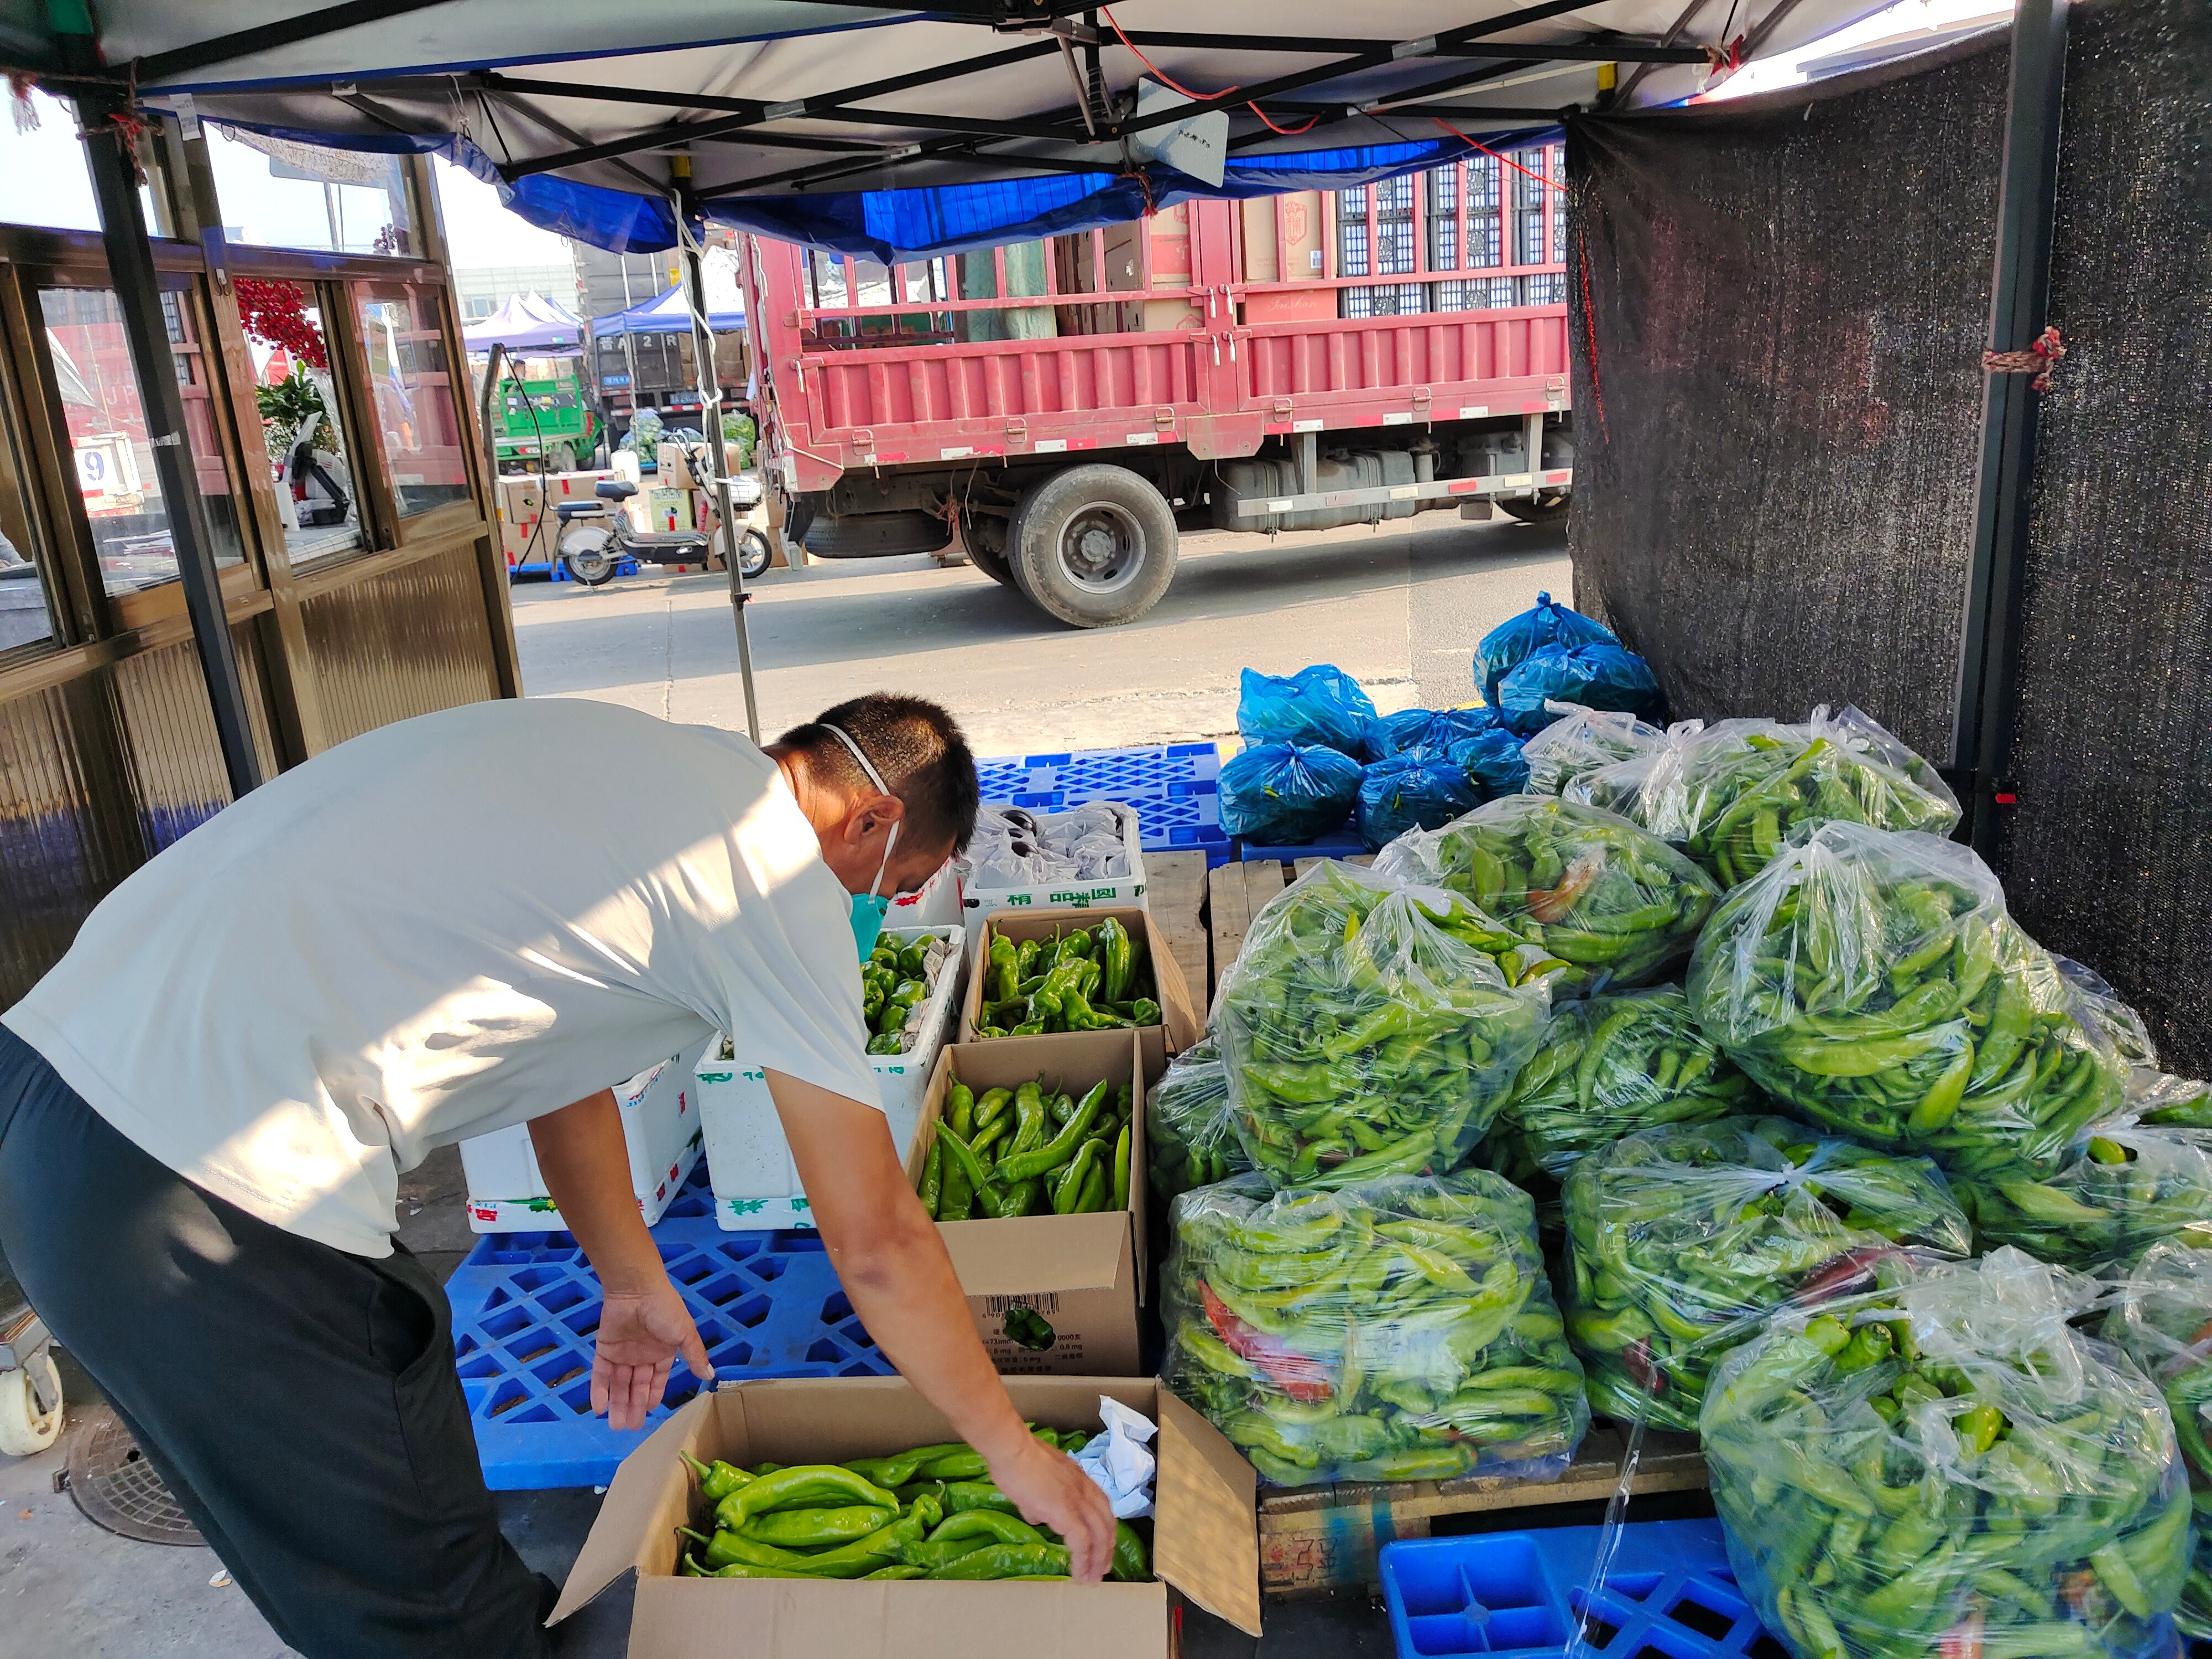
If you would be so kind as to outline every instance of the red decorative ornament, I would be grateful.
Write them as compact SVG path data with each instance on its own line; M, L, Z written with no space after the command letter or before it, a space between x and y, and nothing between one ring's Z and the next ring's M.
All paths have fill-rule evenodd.
M298 285L289 282L238 277L233 283L245 332L264 343L286 348L295 361L320 370L329 368L328 348L319 325L307 315L305 295Z

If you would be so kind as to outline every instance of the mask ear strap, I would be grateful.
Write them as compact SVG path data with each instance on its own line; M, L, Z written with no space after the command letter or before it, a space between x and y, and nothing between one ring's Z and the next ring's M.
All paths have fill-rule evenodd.
M851 754L872 784L886 796L892 793L879 772L851 735L837 726L824 722L824 728L838 738ZM886 844L886 849L867 896L876 897L902 824L895 821Z

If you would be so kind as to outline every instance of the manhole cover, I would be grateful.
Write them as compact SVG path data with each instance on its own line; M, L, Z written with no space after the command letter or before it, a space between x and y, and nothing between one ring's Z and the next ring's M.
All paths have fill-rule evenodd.
M112 1413L103 1409L88 1413L88 1422L70 1437L66 1461L69 1491L83 1515L107 1530L138 1540L170 1545L203 1546L204 1540L180 1508L131 1435Z

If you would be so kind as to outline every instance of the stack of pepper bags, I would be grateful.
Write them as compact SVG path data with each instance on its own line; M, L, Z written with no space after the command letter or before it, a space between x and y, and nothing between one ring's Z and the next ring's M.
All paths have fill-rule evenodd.
M1554 995L1589 994L1611 984L1632 988L1656 978L1667 963L1688 951L1720 895L1712 879L1674 848L1616 814L1547 797L1516 795L1495 799L1436 831L1410 831L1386 847L1374 866L1378 878L1443 888L1459 894L1547 957L1565 964L1552 977Z
M1290 1487L1340 1480L1439 1480L1477 1471L1553 1479L1565 1469L1589 1424L1581 1378L1547 1284L1528 1197L1493 1172L1470 1170L1443 1177L1389 1176L1330 1190L1273 1190L1262 1176L1247 1176L1183 1194L1172 1206L1172 1251L1163 1273L1163 1317L1169 1334L1161 1380L1217 1425L1269 1482Z
M988 1038L1158 1024L1162 1017L1142 944L1117 920L1109 916L1094 929L1078 928L1055 939L1013 941L993 930L979 970L985 975L975 1036Z
M1967 1256L1972 1245L1966 1219L1931 1162L1879 1153L1838 1139L1820 1139L1786 1120L1741 1118L1644 1130L1578 1159L1565 1175L1563 1194L1572 1270L1564 1293L1570 1334L1587 1368L1593 1407L1618 1419L1694 1432L1711 1370L1733 1348L1753 1337L1778 1307L1808 1307L1871 1285L1875 1263L1908 1245L1933 1258Z
M1099 1081L1078 1101L1064 1091L1048 1089L1041 1079L1014 1089L990 1088L979 1099L966 1085L953 1079L927 1158L919 1194L926 1213L940 1221L1119 1211L1127 1205L1132 1149L1132 1103L1129 1087Z
M1214 1184L1251 1168L1238 1139L1224 1068L1216 1039L1210 1034L1172 1059L1146 1097L1146 1139L1151 1188L1164 1203L1194 1188Z
M2168 1407L2192 1494L2194 1541L2186 1584L2174 1618L2183 1634L2199 1640L2212 1639L2212 1249L2173 1239L2154 1244L2109 1288L2113 1304L2104 1328L2105 1338L2130 1355L2160 1387Z
M2176 1453L2174 1424L2159 1389L2124 1354L2071 1327L2096 1289L2008 1249L1977 1261L1922 1265L1899 1255L1876 1264L1883 1283L1863 1296L1778 1314L1761 1337L1734 1351L1713 1375L1700 1421L1704 1451L1735 1577L1763 1622L1804 1659L2150 1659L2172 1650L2171 1620L2190 1568L2190 1496Z
M2080 1018L2075 998L2051 958L2008 916L1997 881L1969 849L1933 836L1838 822L1822 824L1722 902L1698 941L1686 986L1698 1024L1772 1098L1794 1114L1878 1147L1930 1154L1954 1180L2045 1179L2064 1165L2083 1132L2119 1111L2127 1070L2102 1034Z
M1414 895L1355 867L1324 860L1265 906L1218 990L1214 1020L1240 1139L1253 1165L1279 1185L1334 1185L1393 1173L1445 1172L1462 1163L1489 1126L1514 1078L1534 1051L1549 998L1540 984L1514 985L1518 942L1448 893Z

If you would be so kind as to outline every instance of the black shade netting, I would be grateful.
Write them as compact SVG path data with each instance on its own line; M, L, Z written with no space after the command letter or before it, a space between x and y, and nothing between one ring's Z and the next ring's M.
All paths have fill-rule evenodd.
M2201 0L2131 0L2075 6L2069 33L2050 311L2069 352L2041 402L2020 649L2015 740L2002 772L2019 805L2002 810L1998 866L2012 910L2040 941L2096 967L2144 1014L2168 1070L2212 1075L2212 9Z
M1603 617L1653 664L1674 718L1763 714L1801 720L1813 703L1856 703L1939 765L1951 760L1960 629L1973 532L1976 470L2008 59L2002 31L1795 92L1656 114L1576 118L1568 125L1576 476L1571 531L1577 606Z

